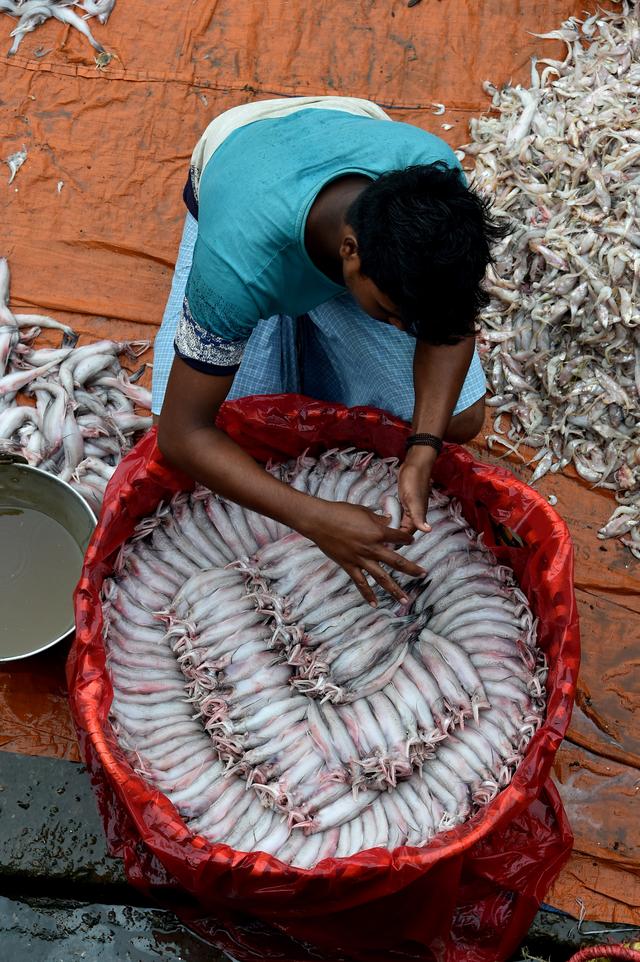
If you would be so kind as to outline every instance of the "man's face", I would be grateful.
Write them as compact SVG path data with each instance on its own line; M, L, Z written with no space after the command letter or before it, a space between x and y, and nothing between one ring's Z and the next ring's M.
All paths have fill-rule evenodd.
M357 254L352 258L343 259L343 273L346 286L364 312L371 317L384 323L390 324L400 330L404 330L398 309L391 299L380 290L372 280L361 273L359 258Z
M399 317L399 312L397 308L389 298L381 292L371 279L359 273L348 280L346 285L364 312L374 319L393 326L400 330L404 329L402 322Z

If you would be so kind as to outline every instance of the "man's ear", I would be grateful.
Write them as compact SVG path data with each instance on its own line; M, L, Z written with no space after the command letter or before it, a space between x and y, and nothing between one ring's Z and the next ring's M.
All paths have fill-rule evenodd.
M346 225L341 241L340 248L340 255L343 261L358 262L356 266L359 268L359 262L360 260L357 240L350 227Z

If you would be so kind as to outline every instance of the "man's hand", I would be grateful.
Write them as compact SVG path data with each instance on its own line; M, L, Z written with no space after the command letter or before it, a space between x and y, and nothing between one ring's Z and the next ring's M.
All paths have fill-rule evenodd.
M403 515L400 526L401 530L412 534L417 529L424 532L429 532L432 528L425 522L431 485L431 475L437 455L436 450L429 446L414 445L408 450L405 460L400 469L398 479L398 496L403 509Z
M416 345L413 368L415 395L414 414L411 429L412 434L428 433L446 440L455 406L472 359L475 341L475 337L467 337L453 345L433 345L419 340ZM425 520L431 483L431 475L437 454L434 448L416 445L410 448L400 470L398 483L399 497L403 510L400 529L412 532L418 529L424 532L431 531Z
M220 495L290 526L312 540L330 557L345 569L368 602L375 605L375 595L363 572L367 573L396 599L404 599L404 593L383 568L381 563L411 576L422 576L424 570L389 548L389 544L410 544L412 533L387 527L390 518L377 515L368 508L343 502L333 503L299 492L270 475L225 434L214 427L215 416L231 385L232 377L217 377L195 371L177 357L174 361L159 426L158 445L169 461Z
M424 576L424 570L418 565L405 559L390 548L388 544L410 544L413 537L410 532L388 527L389 516L377 515L369 508L344 502L333 503L318 499L312 499L306 512L296 525L299 531L317 544L320 549L346 571L355 583L365 600L373 606L377 605L375 595L365 576L365 571L394 598L403 603L408 600L404 592L380 565L385 564L396 570L415 577Z
M423 568L397 554L389 545L410 543L416 526L402 530L388 527L390 517L377 515L368 508L343 502L334 503L313 497L284 484L259 467L251 457L214 425L215 416L231 385L233 376L218 377L197 372L176 356L158 426L158 444L165 457L175 465L220 495L290 526L315 542L323 552L344 568L369 603L376 605L375 595L366 578L365 573L398 600L404 601L405 593L384 569L382 564L413 577L424 576ZM409 452L406 464L416 464L430 456L424 450L416 454ZM405 490L427 490L430 468L426 480L409 482ZM416 518L423 521L426 501L414 498L418 506L414 511Z

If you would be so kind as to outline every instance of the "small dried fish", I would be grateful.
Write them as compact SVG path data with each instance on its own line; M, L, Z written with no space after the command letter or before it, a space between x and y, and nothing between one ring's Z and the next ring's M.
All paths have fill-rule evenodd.
M497 249L495 267L486 284L492 300L481 318L480 346L498 413L512 418L503 445L537 447L540 458L531 482L572 462L587 483L611 488L627 513L623 524L616 513L600 530L599 537L621 537L639 559L640 543L629 537L640 521L640 480L635 453L640 450L640 312L637 307L640 290L640 140L636 110L640 95L640 8L634 1L620 0L616 8L583 20L572 16L561 28L539 36L564 41L568 50L562 62L537 57L532 65L531 88L485 84L493 113L470 121L471 143L462 148L467 156L475 159L474 184L493 200L494 209L514 230Z

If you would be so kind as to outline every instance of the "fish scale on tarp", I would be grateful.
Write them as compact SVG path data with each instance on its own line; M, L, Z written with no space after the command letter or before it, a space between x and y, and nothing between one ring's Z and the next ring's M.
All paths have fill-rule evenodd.
M542 898L571 851L572 835L557 792L547 776L569 722L579 666L578 619L572 584L572 546L566 526L544 499L502 469L481 465L459 446L447 446L437 463L434 480L461 502L464 517L483 535L499 561L512 567L539 620L538 642L549 661L546 720L531 742L510 785L468 822L436 837L425 848L376 849L343 859L326 859L311 871L297 869L263 853L239 853L191 834L168 799L133 772L107 720L113 692L106 669L100 591L118 550L140 520L177 491L193 487L193 482L164 462L151 431L121 463L108 486L99 523L88 550L76 597L76 638L68 663L69 696L81 746L93 776L109 842L124 859L130 880L180 913L204 934L215 924L214 942L240 959L285 957L291 962L309 957L297 942L319 946L321 959L335 959L336 951L358 960L441 958L451 962L488 962L507 958L523 938ZM340 445L354 445L387 458L401 455L409 428L403 422L375 409L329 405L292 394L243 399L225 404L217 421L223 430L256 458L282 460ZM274 929L268 940L256 936L241 918L252 915ZM522 548L499 544L493 535L496 523L522 542Z

